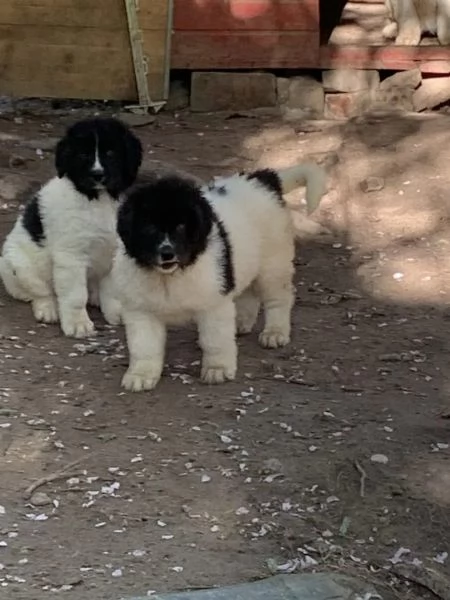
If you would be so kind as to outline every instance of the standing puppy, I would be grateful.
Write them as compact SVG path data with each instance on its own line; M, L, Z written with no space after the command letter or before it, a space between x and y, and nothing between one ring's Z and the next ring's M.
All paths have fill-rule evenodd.
M262 346L269 348L284 346L290 340L290 316L293 303L293 285L294 231L289 210L284 203L283 194L307 183L307 207L313 211L324 193L325 175L322 169L312 164L304 164L278 171L268 169L217 179L207 187L174 175L166 177L131 191L120 208L118 219L118 232L123 243L116 256L112 272L112 280L120 295L130 358L129 368L121 383L126 389L136 391L152 389L159 381L163 367L166 331L166 325L177 324L192 320L197 324L203 356L201 374L202 380L207 383L218 383L234 379L237 367L236 327L239 333L249 333L256 321L261 301L264 307L265 325L259 339Z
M80 338L94 333L94 326L87 312L87 303L99 305L107 321L114 325L120 321L120 306L111 294L109 275L117 242L116 225L118 198L135 181L142 157L141 143L122 122L111 118L94 118L80 121L71 126L56 147L56 164L57 176L52 179L28 202L5 241L0 259L0 276L9 294L17 299L31 303L35 319L44 322L56 322L59 316L64 335Z

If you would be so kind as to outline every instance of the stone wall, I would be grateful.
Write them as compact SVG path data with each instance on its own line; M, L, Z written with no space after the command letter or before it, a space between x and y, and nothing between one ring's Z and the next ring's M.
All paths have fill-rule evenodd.
M193 72L191 76L191 85L190 96L185 89L183 97L185 106L196 112L235 111L262 108L278 109L286 119L307 117L312 118L343 119L361 115L370 110L377 109L400 109L408 111L421 111L434 108L450 100L450 74L444 74L439 76L423 77L420 69L397 72L382 79L378 70L339 69L317 72L316 78L310 75L287 77L281 77L265 72ZM182 108L179 102L174 104L172 95L168 103L169 108ZM180 86L175 83L172 89L180 98Z

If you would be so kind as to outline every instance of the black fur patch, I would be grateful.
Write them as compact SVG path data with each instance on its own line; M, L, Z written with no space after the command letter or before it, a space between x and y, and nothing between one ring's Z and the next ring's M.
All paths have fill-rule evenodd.
M22 223L24 227L29 234L31 238L35 243L40 245L44 241L45 237L40 211L38 196L35 196L26 203L22 218Z
M215 221L217 226L219 235L223 244L222 261L221 265L222 271L223 286L222 293L226 295L233 291L235 287L235 277L233 261L233 253L228 234L222 222L215 216Z
M135 182L138 170L142 160L142 147L141 143L128 126L116 119L110 118L93 118L81 120L68 128L64 136L58 143L56 149L55 164L58 176L70 179L78 191L90 200L97 199L100 192L98 182L95 177L93 167L97 156L101 164L103 177L101 183L105 190L115 199Z
M254 171L246 176L249 181L253 180L257 180L260 184L268 190L275 195L279 203L284 207L285 203L283 196L282 185L280 178L275 170L266 168Z

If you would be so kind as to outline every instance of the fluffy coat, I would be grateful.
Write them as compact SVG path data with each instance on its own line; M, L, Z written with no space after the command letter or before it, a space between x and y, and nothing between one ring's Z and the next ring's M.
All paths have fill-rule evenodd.
M259 338L262 347L274 348L288 344L290 337L290 316L294 298L293 285L294 232L290 213L282 195L306 183L308 208L312 210L317 206L325 190L325 172L314 164L304 164L279 171L266 169L249 174L216 179L207 187L176 176L168 177L129 192L119 212L118 229L121 241L112 270L112 280L121 302L130 358L129 368L122 380L123 388L134 391L148 390L156 387L163 369L167 325L178 324L194 321L197 325L202 354L201 379L207 383L218 383L234 379L237 367L237 348L235 333L250 333L256 321L261 301L264 307L265 323Z
M55 161L58 175L52 179L28 202L5 241L0 259L0 276L8 293L16 299L31 303L34 316L38 321L49 323L60 321L64 335L80 338L91 335L95 330L87 311L87 304L99 305L107 322L117 324L120 320L120 305L112 295L109 275L117 243L116 225L118 202L121 195L135 180L142 156L141 144L125 125L113 119L90 119L81 121L70 127L57 146Z

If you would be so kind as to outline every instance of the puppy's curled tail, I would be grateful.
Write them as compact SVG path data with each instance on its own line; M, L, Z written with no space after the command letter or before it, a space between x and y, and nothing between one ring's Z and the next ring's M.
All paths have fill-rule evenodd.
M315 163L302 163L297 165L276 171L282 185L282 191L284 195L306 184L306 199L308 214L313 212L317 207L326 190L326 174L324 169Z

